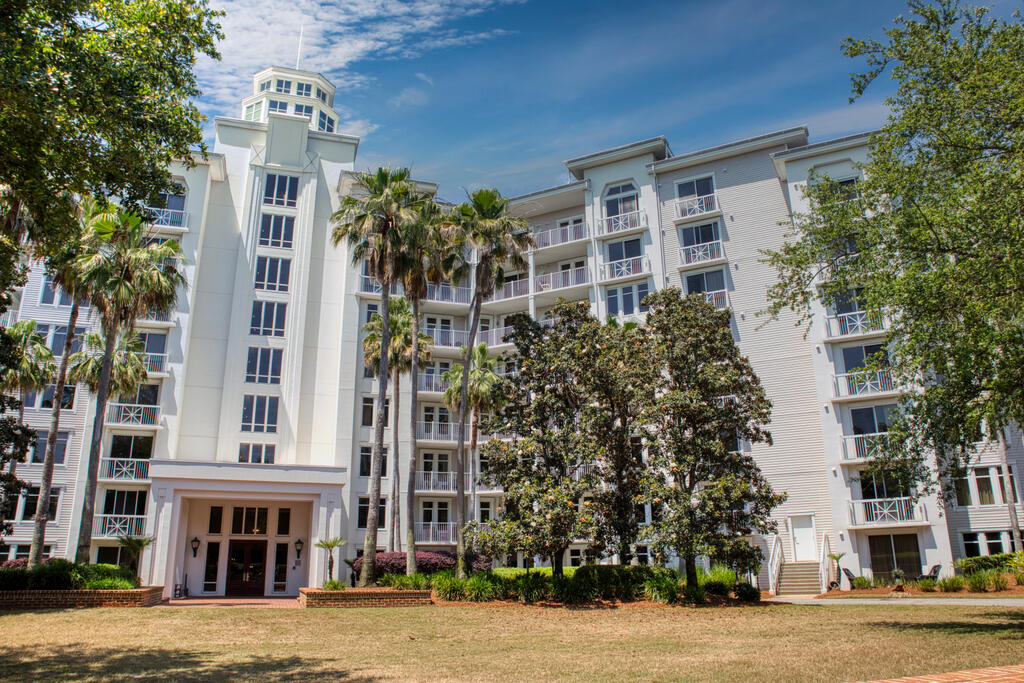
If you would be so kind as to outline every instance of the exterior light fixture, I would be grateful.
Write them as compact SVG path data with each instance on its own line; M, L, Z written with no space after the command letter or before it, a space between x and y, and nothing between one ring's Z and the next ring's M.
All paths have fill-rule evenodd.
M304 544L301 538L300 538L295 541L295 547L297 555L298 560L301 556L301 552L304 546Z
M194 559L197 555L197 553L201 543L199 537L194 537L190 543Z

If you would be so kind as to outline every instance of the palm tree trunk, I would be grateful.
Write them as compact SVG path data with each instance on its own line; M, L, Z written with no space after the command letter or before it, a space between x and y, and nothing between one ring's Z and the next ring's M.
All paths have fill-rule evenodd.
M469 333L463 361L463 370L461 380L457 434L456 481L456 494L455 512L457 543L457 567L456 574L458 578L465 578L467 574L466 547L464 528L466 521L465 477L465 443L469 377L471 369L472 351L475 344L477 326L479 321L482 298L478 285L474 291Z
M1001 428L998 433L1000 449L1000 455L1001 475L1003 479L1001 488L1004 492L1004 500L1007 504L1014 553L1024 550L1018 517L1013 497L1014 490L1012 477L1010 476L1007 458L1007 442L1004 432Z
M411 383L410 414L410 450L407 483L406 510L406 533L407 575L415 574L417 570L415 536L415 513L416 473L418 460L416 426L418 405L418 365L419 343L419 296L412 296L413 327L412 332L412 353L410 373Z
M399 531L398 527L399 511L399 445L400 386L400 375L395 369L392 385L392 391L393 399L391 409L392 430L391 479L391 485L389 515L388 552L395 552L399 547Z
M480 411L478 406L474 406L471 436L470 461L470 504L472 520L476 522L478 514L477 487L477 458L478 442L479 420Z
M25 392L23 387L18 389L19 397L18 424L21 428L25 426L24 417L25 410L24 406ZM18 460L12 457L9 468L9 473L13 479L16 474Z
M75 329L79 313L79 304L77 297L73 297L64 346L56 380L51 418L43 464L39 494L35 516L33 533L28 565L34 567L40 564L45 537L45 532L50 502L55 461L55 454L58 437L63 392L66 381L67 371L75 334Z
M105 412L109 392L113 358L118 336L118 326L110 326L114 329L105 330L106 342L99 384L97 390L96 405L83 500L77 549L75 561L79 563L88 563L90 554L99 464L101 455Z
M367 525L364 543L362 568L358 584L362 588L372 585L376 577L376 551L378 536L379 517L378 513L381 487L381 476L385 420L385 404L389 379L388 352L390 345L390 289L391 283L382 281L381 302L382 323L377 398L375 408L375 435L373 455L371 462L370 483L367 517Z

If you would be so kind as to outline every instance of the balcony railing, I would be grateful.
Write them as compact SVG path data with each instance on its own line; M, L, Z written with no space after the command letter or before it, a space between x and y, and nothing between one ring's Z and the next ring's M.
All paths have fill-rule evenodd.
M837 398L865 396L894 391L895 387L890 371L886 369L881 369L874 371L868 371L862 370L836 375L834 379L834 391Z
M440 374L425 374L419 374L417 380L418 388L420 391L435 392L445 392L449 386L448 381L443 378Z
M465 345L468 341L469 331L435 327L425 329L425 334L431 336L433 340L434 346L448 348L458 348Z
M149 320L149 321L168 322L170 321L170 311L165 311L161 312L157 311L147 311L140 316L140 321L144 321Z
M572 473L572 478L577 481L581 480L597 471L598 465L595 463L587 463L578 466Z
M715 212L718 208L716 194L682 198L676 200L675 205L676 219L682 219L696 217Z
M417 424L417 438L420 439L438 441L454 441L457 430L457 425L451 422L431 421L419 421Z
M884 316L877 312L861 311L855 311L826 318L827 336L832 338L844 336L864 334L885 329L886 323Z
M923 507L915 503L911 497L899 497L895 498L887 498L850 501L850 507L851 525L856 526L875 525L880 526L927 521Z
M508 343L513 343L510 341L505 341L505 337L513 335L514 328L510 326L505 327L479 331L477 337L477 343L483 342L492 347Z
M456 524L453 522L416 522L415 527L415 537L417 543L436 544L451 544L456 542Z
M542 292L589 284L590 280L590 270L585 266L583 267L540 275L535 278L535 288L537 292Z
M106 420L107 425L136 426L157 426L160 418L160 407L156 405L117 403L110 403L107 405Z
M428 282L425 300L437 302L446 302L464 304L470 304L472 296L472 291L470 287L460 286L456 286L446 283L435 284Z
M842 436L842 454L844 460L863 460L876 458L885 454L890 444L891 436L888 432L877 432L864 434Z
M646 216L640 211L634 211L632 212L603 218L600 224L601 234L611 234L639 228L646 227Z
M680 264L684 266L704 263L717 260L723 258L723 246L720 240L681 247L680 252Z
M154 353L144 353L147 373L163 373L167 371L167 354L165 353L160 354Z
M529 279L521 279L513 281L506 282L500 287L496 288L494 292L488 300L495 301L513 298L529 294Z
M155 226L187 229L189 226L189 214L182 210L152 207L147 207L148 211L153 217L149 224Z
M93 527L93 538L116 538L124 536L131 536L136 537L145 535L145 529L146 515L139 515L100 514L95 516Z
M8 310L3 313L0 317L0 328L8 328L12 326L17 320L17 314L15 310Z
M638 275L650 274L651 268L649 259L645 256L638 256L604 263L601 267L601 279L604 281Z
M417 491L454 492L457 490L457 477L455 472L423 471L416 471L416 485Z
M360 275L359 291L366 293L380 294L382 290L381 285L373 278L367 275ZM391 294L396 296L400 291L400 286L394 283L391 288Z
M544 228L534 231L533 235L536 249L540 249L581 240L588 237L588 226L585 222L569 225Z
M706 291L702 293L706 301L720 310L728 307L728 296L726 290L717 290L713 291Z
M126 481L144 481L149 479L149 460L133 458L101 458L100 479Z

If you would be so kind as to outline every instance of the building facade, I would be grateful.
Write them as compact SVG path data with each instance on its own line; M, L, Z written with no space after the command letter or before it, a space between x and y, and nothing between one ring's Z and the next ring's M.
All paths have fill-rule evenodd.
M379 288L331 237L330 216L351 189L359 139L337 131L333 85L319 74L274 67L258 73L237 118L218 118L212 154L173 169L181 189L154 212L153 232L182 241L188 284L171 316L139 322L150 370L148 383L132 396L112 397L107 413L92 545L95 561L119 560L118 535L152 536L140 569L144 582L193 595L291 595L327 579L326 555L314 545L321 539L341 536L349 559L364 545L376 383L362 361L362 327L379 308ZM663 286L679 287L732 311L733 335L752 362L773 403L773 446L747 445L774 487L789 497L775 512L779 534L757 540L766 551L761 587L779 589L779 577L825 576L827 552L847 552L843 564L858 574L918 573L937 563L950 570L953 557L1009 550L1009 520L997 478L995 453L988 448L948 508L931 496L916 500L889 482L866 481L857 474L884 431L896 390L884 376L866 384L849 376L884 337L884 321L870 320L855 310L819 310L807 336L790 316L764 325L767 288L775 278L761 251L782 246L793 214L806 208L801 189L816 171L852 181L869 148L867 135L808 145L808 130L798 127L676 156L662 136L566 161L571 182L514 198L512 211L528 220L536 243L522 272L509 274L484 305L478 336L496 353L508 352L506 316L523 311L542 321L559 298L588 301L599 318L643 319L642 297ZM415 535L421 549L455 549L455 418L442 402L445 373L468 338L470 280L432 286L421 306L423 331L433 338L433 360L419 374ZM84 385L65 393L55 485L59 491L46 537L50 555L74 555L94 402ZM35 267L9 318L39 320L52 348L61 348L70 301ZM388 429L388 456L378 504L385 513L394 475L400 474L398 504L405 506L410 433L408 377L399 389L398 468ZM34 502L30 492L18 502L8 556L27 556ZM476 480L470 516L485 521L497 513L501 493ZM53 391L26 400L28 422L46 436ZM43 448L17 471L28 482L39 483ZM1016 478L1024 463L1024 449L1015 433L1008 455ZM584 546L569 548L566 564L582 562ZM383 513L379 541L383 549L390 531ZM95 318L84 316L82 330L96 328ZM481 471L481 463L467 463L466 473ZM405 526L396 535L404 549Z

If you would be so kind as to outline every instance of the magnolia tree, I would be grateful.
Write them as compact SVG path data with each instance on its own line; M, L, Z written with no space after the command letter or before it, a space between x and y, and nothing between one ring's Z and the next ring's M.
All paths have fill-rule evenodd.
M643 416L649 464L644 498L657 511L646 533L654 553L679 555L685 567L687 585L697 585L696 559L700 554L725 558L734 566L749 570L760 563L760 549L749 544L751 534L773 532L777 526L770 518L771 510L785 501L785 494L775 494L750 454L741 451L738 443L772 443L767 427L772 406L748 360L740 354L731 332L729 311L720 311L699 295L683 297L677 288L668 288L648 296L648 319L659 375L656 394Z

